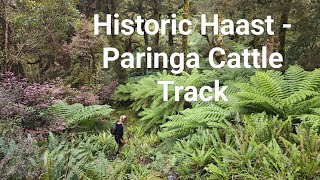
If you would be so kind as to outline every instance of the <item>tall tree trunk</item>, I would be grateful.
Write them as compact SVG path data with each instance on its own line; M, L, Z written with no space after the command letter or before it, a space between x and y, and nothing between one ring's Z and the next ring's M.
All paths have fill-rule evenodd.
M169 54L170 56L173 52L174 48L174 41L172 31L172 25L170 22L170 26L168 36L169 52ZM168 15L168 17L171 21L172 18L173 10L173 0L168 0L169 8Z
M161 15L159 11L160 7L159 6L159 1L157 0L153 0L153 11L154 19L159 23L160 23ZM159 52L160 36L160 31L158 31L158 32L155 36L153 42L153 49L152 54L156 53L154 52ZM154 55L152 55L152 56L154 60Z
M145 30L145 28L142 28L142 29L144 33L144 49L146 54L148 53L147 49L149 46L149 39L148 35ZM138 13L141 15L142 19L146 19L145 16L143 4L143 1L139 1L138 8ZM142 68L142 72L144 75L147 74L147 59L145 56L145 63ZM145 27L145 23L146 22L142 23L142 27Z
M219 17L219 23L220 25L224 18L224 12L227 2L227 0L218 0L218 3L214 11L216 11L212 14L218 13ZM213 28L212 30L213 34L212 39L212 46L215 47L219 47L223 48L223 44L224 44L223 40L223 36L220 31L216 36ZM225 57L219 54L215 54L215 60L219 62L221 62Z
M184 54L184 58L186 59L188 51L188 37L187 35L183 35L182 38L182 50ZM189 11L190 1L188 0L184 0L183 13L183 19L188 19L189 17ZM189 27L186 23L184 24L183 25L183 30L186 31L187 31ZM186 64L185 67L186 69Z
M8 11L8 2L5 2L4 6L5 16L4 21L5 19L5 37L4 41L5 40L4 46L5 56L5 60L6 70L7 72L10 68L9 61L8 63L9 55L9 47L8 49L9 43L9 28Z
M112 34L111 35L113 39L115 38L114 29L114 15L116 11L116 9L115 0L111 0L110 3L111 7L110 10L112 22L111 20L112 32Z
M283 4L280 20L279 35L279 41L280 45L279 46L279 52L283 57L283 64L285 67L287 63L285 58L285 54L286 38L286 33L287 29L285 28L283 28L283 24L287 24L288 23L289 13L291 9L290 0L285 0Z
M160 15L159 9L160 9L158 0L153 0L154 3L153 8L154 19L159 23L161 18L161 13ZM160 35L160 31L155 35L154 40L154 52L158 52L159 51Z
M147 52L147 48L149 47L149 40L148 35L145 31L145 28L144 31L144 37L145 51L146 55L148 51ZM143 71L144 69L143 74L146 75L147 73L147 59L145 56L145 63L143 67ZM144 23L143 22L143 27L145 27Z
M113 61L113 66L112 66L117 78L120 83L122 83L126 81L128 77L128 74L126 70L121 67L121 61L115 61L114 63ZM120 44L122 44L121 39L117 37L114 33L114 30L112 30L111 39L111 43L112 47L114 47L118 49L120 53L123 53L124 51L124 47ZM109 12L112 16L112 20L114 17L114 15L117 11L117 7L116 2L115 0L111 0L110 3L110 7L107 7L106 10L107 11L109 10L111 12ZM112 28L114 25L113 20L112 22ZM114 29L113 27L112 29Z

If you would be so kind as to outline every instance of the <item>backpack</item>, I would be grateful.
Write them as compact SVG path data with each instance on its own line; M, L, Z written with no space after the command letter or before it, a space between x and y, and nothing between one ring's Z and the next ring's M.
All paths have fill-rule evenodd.
M110 130L110 132L112 135L116 135L116 131L117 127L116 122Z

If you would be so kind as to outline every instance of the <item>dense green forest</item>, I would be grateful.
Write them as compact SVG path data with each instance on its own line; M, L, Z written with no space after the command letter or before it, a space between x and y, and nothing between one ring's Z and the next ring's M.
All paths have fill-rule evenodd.
M0 0L0 179L170 179L319 179L320 173L320 1L314 0L121 0ZM121 19L133 19L137 16L158 21L172 18L172 13L177 15L177 21L188 18L194 25L190 27L184 25L183 29L192 28L193 33L189 35L174 34L168 29L168 34L142 35L94 35L94 13L102 17L108 14L119 14ZM201 57L201 69L188 69L178 75L172 74L170 68L148 68L144 60L141 68L123 69L119 61L114 61L109 69L103 68L103 47L116 47L121 53L128 52L135 54L148 51L147 47L152 47L152 52L165 52L169 55L175 52L197 52ZM228 52L240 52L244 49L261 49L262 45L268 47L268 53L279 52L284 58L283 67L279 69L229 68L213 69L208 62L209 51L215 47L221 47ZM200 14L205 14L211 19L215 13L219 15L219 22L226 18L235 20L244 19L250 20L272 16L275 20L274 35L248 36L214 34L200 35ZM174 88L169 88L169 101L163 101L163 88L156 83L160 80L174 80L177 86L213 86L216 79L220 79L220 84L228 87L226 92L229 101L189 102L181 98L180 102L174 100ZM120 157L116 157L117 143L109 130L122 114L129 117L125 125L125 143ZM226 60L226 56L215 54L215 61L220 62ZM280 27L288 22L293 25L289 31Z

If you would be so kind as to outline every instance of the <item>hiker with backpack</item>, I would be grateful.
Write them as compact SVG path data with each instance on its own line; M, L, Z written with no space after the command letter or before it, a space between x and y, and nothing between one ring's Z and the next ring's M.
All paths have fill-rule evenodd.
M122 148L126 142L123 140L124 128L123 126L127 118L126 115L122 115L121 117L120 115L119 121L115 123L112 129L111 128L111 133L113 134L118 145L118 149L116 155L119 156L121 152Z

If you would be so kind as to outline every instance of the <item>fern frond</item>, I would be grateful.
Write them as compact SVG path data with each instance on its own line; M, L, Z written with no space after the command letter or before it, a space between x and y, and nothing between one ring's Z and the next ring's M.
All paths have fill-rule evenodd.
M84 106L81 104L76 104L70 105L64 101L60 101L50 107L49 109L55 114L65 119L68 124L72 126L84 121L89 121L93 119L109 115L113 110L109 105L100 105Z
M283 98L282 85L282 81L271 76L267 73L258 71L257 73L256 71L256 76L254 76L252 80L256 83L254 84L257 85L261 90L262 91L267 93L269 97L271 97L277 99L281 99Z
M162 130L158 135L163 138L174 137L181 137L193 132L197 129L203 127L201 128L217 127L226 128L224 121L230 113L228 109L224 109L214 104L209 105L211 106L202 106L198 105L190 109L186 109L180 112L180 115L174 115L168 117L169 121L161 126Z
M243 113L265 112L275 115L279 115L285 119L291 115L295 116L311 112L311 108L315 108L320 107L319 97L320 75L319 69L309 72L304 71L300 66L291 66L283 76L280 72L273 71L263 72L256 72L256 75L252 77L250 82L238 84L239 91L236 95L239 99L236 105Z

